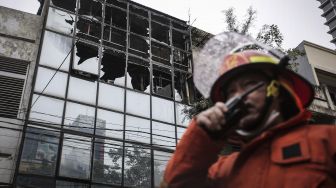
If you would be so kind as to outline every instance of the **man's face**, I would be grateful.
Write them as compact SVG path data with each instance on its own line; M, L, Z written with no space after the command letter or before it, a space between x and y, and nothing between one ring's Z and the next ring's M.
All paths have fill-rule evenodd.
M265 104L266 92L266 85L265 85L249 94L244 101L244 112L246 115L240 118L238 122L238 127L246 131L251 131L255 129L261 125L256 125L258 119L261 115L263 108ZM226 89L225 94L227 100L243 93L248 89L254 86L259 82L263 82L267 83L268 81L265 75L256 73L247 73L249 74L244 74L231 81Z

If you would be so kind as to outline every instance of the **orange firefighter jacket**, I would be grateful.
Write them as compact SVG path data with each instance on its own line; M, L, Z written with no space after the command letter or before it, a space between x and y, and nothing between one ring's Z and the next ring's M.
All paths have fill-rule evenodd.
M178 188L214 187L237 188L313 188L317 187L330 188L336 188L336 127L333 125L307 125L307 121L311 115L307 110L288 120L264 132L243 147L241 151L225 156L218 155L225 144L223 141L213 141L204 130L197 125L195 120L192 121L177 147L175 152L167 166L161 187Z

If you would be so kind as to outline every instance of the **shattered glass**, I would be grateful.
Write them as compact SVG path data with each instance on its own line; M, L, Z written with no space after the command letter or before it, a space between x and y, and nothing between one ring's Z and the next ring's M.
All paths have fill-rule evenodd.
M175 100L179 102L184 102L182 103L190 104L193 100L193 87L192 75L190 74L178 71L175 71L175 75L174 73L175 79L174 77L175 85L174 83L175 89Z
M126 57L124 53L121 53L111 49L108 49L104 50L101 66L100 80L101 80L108 83L112 83L116 85L124 86L125 84L125 77L126 61Z
M173 97L172 88L172 74L170 69L164 67L158 66L154 64L153 67L153 93L157 94L158 95L166 97L171 98Z
M62 33L70 35L73 34L74 30L75 15L53 8L49 8L48 16L46 26L48 28Z
M129 55L129 60L127 68L127 87L133 89L149 93L150 83L150 77L149 62L142 60L142 59L130 56Z
M98 55L98 47L85 43L81 42L77 42L75 46L75 51L74 56L75 54L74 60L73 69L87 73L92 73L90 74L98 75L99 58Z

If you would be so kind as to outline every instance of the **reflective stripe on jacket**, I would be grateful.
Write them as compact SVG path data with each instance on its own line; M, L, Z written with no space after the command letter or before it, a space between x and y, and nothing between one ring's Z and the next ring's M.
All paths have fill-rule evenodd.
M179 188L215 187L236 188L293 188L336 187L336 127L333 125L307 125L307 121L310 117L310 112L306 111L299 114L291 119L272 128L263 133L244 146L240 152L236 152L226 156L217 156L225 144L223 141L213 141L193 120L178 145L174 154L168 164L165 171L164 180L160 187Z

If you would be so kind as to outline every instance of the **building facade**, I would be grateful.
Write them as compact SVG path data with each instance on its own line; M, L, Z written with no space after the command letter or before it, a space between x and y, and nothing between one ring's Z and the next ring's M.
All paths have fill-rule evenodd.
M323 10L323 12L322 16L326 19L325 26L326 24L329 28L328 34L332 35L332 39L333 38L330 42L331 42L334 44L336 44L336 1L334 0L317 0L321 3L319 7L319 8Z

